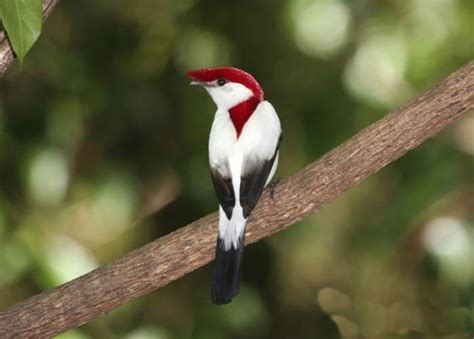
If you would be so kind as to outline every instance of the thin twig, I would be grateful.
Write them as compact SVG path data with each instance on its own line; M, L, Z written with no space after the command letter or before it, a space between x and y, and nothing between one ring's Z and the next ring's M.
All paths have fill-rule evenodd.
M7 38L6 40L6 35L4 31L0 31L0 77L3 76L6 71L11 64L14 60L14 55L13 50ZM58 4L59 0L43 0L43 7L42 5L43 13L43 21L46 20L49 15L55 7Z

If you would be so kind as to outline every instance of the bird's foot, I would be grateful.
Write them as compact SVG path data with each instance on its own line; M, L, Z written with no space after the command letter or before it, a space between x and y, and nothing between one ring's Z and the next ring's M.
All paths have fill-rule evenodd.
M274 197L275 189L278 184L281 180L281 178L276 178L275 180L271 181L268 185L268 187L270 195L272 201L274 201Z

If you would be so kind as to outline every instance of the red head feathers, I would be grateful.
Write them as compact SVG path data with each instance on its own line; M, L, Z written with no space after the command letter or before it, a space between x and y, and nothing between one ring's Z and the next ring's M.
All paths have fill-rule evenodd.
M258 101L262 101L264 96L263 90L253 76L246 72L237 68L231 67L219 67L217 68L205 68L188 72L187 75L192 79L196 81L203 82L210 82L223 78L230 82L234 82L239 83L247 87L252 91L254 96Z

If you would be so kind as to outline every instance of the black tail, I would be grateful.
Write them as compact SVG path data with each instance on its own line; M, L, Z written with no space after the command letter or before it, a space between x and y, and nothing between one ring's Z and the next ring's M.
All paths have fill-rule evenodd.
M224 250L224 242L218 237L217 242L214 266L213 267L213 273L211 291L212 302L219 305L221 304L225 304L230 302L234 296L238 294L240 287L240 279L242 266L244 245L244 236L242 236L236 250L233 246L228 250Z

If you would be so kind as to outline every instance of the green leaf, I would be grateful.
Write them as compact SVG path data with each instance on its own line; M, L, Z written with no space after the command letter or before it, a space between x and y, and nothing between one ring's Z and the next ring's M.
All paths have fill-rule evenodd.
M0 17L14 51L16 54L21 64L22 64L24 57L38 38L40 34L42 26L42 0L0 0Z

